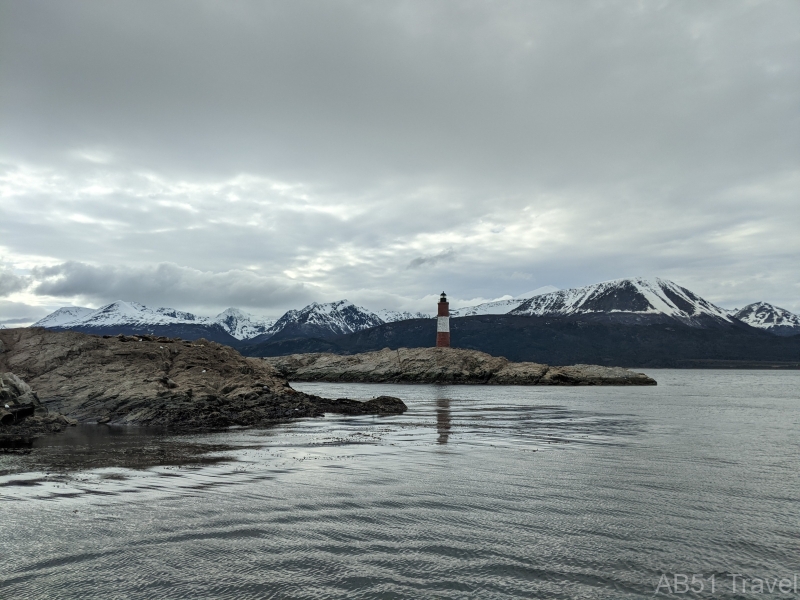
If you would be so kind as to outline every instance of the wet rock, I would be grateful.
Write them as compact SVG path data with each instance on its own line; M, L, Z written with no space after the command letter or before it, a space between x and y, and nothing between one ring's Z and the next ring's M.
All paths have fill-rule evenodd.
M0 449L13 448L18 441L35 437L42 434L61 431L64 427L76 424L74 420L69 419L63 415L49 411L40 401L38 396L24 380L15 374L10 372L0 373Z
M381 351L350 355L338 355L326 353L300 354L262 359L288 378L297 381L424 383L445 383L519 385L656 385L656 381L646 375L622 368L591 365L578 365L563 367L553 367L543 364L524 362L516 363L478 351L452 348L420 348L391 350L387 348Z
M399 414L406 406L397 400L361 403L353 400L333 401L298 392L290 387L285 377L269 364L259 359L243 357L233 349L207 340L165 342L163 338L125 335L106 337L37 328L0 330L0 337L7 350L0 358L0 370L14 371L36 389L42 404L79 422L165 426L178 429L209 429L234 425L247 426L266 425L278 420L320 416L326 412L343 412L347 414ZM47 426L67 427L63 421L55 421Z
M351 415L363 415L367 414L386 415L402 414L407 410L407 406L399 398L388 396L381 396L376 398L362 402L345 398L330 400L319 399L321 407L326 412L332 412Z

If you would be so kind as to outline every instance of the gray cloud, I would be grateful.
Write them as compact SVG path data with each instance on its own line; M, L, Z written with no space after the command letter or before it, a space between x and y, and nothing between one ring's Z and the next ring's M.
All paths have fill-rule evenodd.
M13 327L18 327L27 326L31 323L39 320L31 316L30 308L26 306L27 311L26 316L18 318L13 318L1 320L0 324L10 328Z
M31 306L25 303L16 302L0 299L0 325L4 325L8 327L27 325L47 315L51 311L44 307Z
M15 292L23 290L29 285L29 281L24 277L16 275L8 270L4 269L0 265L0 297L7 296Z
M148 1L92 3L0 0L0 168L0 252L18 273L30 273L37 284L28 302L103 302L119 298L213 310L234 304L275 311L308 300L347 298L377 307L429 310L427 297L445 289L454 300L515 294L546 284L568 287L629 275L665 275L726 306L764 299L800 312L800 279L797 274L800 171L800 62L800 4L793 1L702 3L687 1L524 1L434 3L422 1L297 3Z
M223 305L234 305L252 309L261 310L307 302L311 297L310 292L301 284L276 279L241 270L233 270L220 273L204 272L168 263L135 268L110 266L94 266L77 262L68 262L54 266L33 269L32 274L38 281L32 292L38 295L59 298L70 298L87 303L102 304L118 299L132 300L151 305L189 307L195 310Z
M429 256L415 258L408 263L407 269L416 269L426 265L432 266L442 261L454 259L455 253L451 247L446 250Z
M764 168L795 168L787 152L799 125L787 119L796 95L797 64L791 52L800 9L792 2L709 5L686 2L587 2L581 5L560 2L448 3L402 2L382 7L358 1L312 6L300 3L116 2L99 9L91 1L4 3L3 79L14 83L15 93L4 96L5 112L16 116L6 128L7 148L33 156L97 144L130 164L196 173L269 170L284 177L360 186L391 177L437 178L495 186L503 175L503 188L536 180L554 184L619 180L644 173L709 181L722 175L750 176Z

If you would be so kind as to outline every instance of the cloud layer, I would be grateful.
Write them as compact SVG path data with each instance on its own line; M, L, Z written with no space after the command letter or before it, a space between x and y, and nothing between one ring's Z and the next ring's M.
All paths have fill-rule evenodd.
M108 297L123 298L144 297L159 305L187 306L192 305L211 306L225 304L252 307L267 307L290 303L310 301L311 295L302 284L261 276L247 271L233 270L222 273L203 272L169 263L162 263L152 267L138 268L124 268L108 266L97 267L83 263L69 262L50 267L33 268L33 277L38 281L32 290L35 295L57 297L80 298L87 303L103 303ZM198 293L202 293L202 300L197 299Z
M795 2L461 2L335 2L322 4L241 2L2 2L0 6L0 111L8 117L0 121L0 298L33 307L71 302L96 305L120 298L210 312L233 304L271 314L313 300L351 299L376 307L422 310L443 288L455 299L492 298L550 284L565 288L633 274L666 276L726 306L764 299L800 312L796 225L800 220L800 63L800 6Z

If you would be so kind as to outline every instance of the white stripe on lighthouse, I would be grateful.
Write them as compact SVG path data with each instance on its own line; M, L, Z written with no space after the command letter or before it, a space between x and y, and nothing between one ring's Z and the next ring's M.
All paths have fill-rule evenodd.
M441 317L441 316L437 318L437 332L445 332L449 333L449 317Z

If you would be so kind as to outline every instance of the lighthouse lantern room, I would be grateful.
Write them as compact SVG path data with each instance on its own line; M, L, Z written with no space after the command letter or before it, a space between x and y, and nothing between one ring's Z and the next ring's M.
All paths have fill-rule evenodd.
M442 292L438 305L437 320L437 328L436 347L450 347L449 313L449 304L445 292Z

